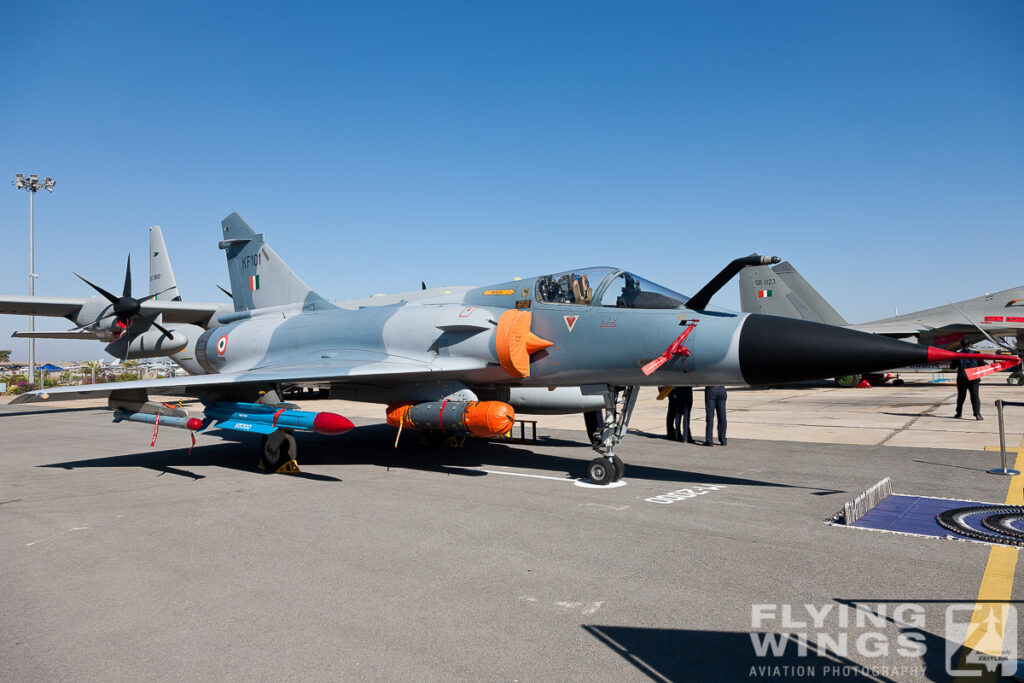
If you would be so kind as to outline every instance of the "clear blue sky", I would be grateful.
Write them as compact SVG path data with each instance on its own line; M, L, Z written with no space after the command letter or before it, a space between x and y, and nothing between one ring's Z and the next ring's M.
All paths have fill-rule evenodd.
M216 248L221 217L239 211L309 283L329 299L443 284L480 284L586 265L619 264L680 291L692 293L732 258L755 251L788 258L851 321L860 322L1023 284L1021 239L1024 225L1024 2L813 2L352 3L233 3L65 2L0 4L0 164L0 227L3 237L2 294L27 294L27 194L7 185L16 172L54 176L56 191L36 197L37 295L87 296L71 269L110 289L119 289L128 251L136 262L136 290L145 291L147 226L162 225L182 292L193 300L221 300L215 284L227 284L223 253ZM40 360L102 357L101 343L39 342ZM5 339L28 320L4 315L0 320L0 345L27 359L27 342ZM715 302L738 309L737 286L731 284ZM38 319L39 328L68 329L63 319Z

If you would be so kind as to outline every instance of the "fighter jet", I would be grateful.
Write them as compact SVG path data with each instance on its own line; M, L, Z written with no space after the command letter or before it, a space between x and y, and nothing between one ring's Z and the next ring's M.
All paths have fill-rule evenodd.
M228 297L232 297L232 303L190 302L172 306L171 320L194 320L198 325L178 322L159 327L166 302L182 302L160 226L151 226L149 230L150 276L150 297L132 300L130 258L126 274L123 296L133 308L138 301L139 313L135 315L109 316L118 305L112 301L119 298L108 292L87 299L11 296L0 296L0 313L65 317L74 322L82 320L91 321L71 331L14 332L13 337L98 340L109 342L105 350L119 361L165 356L192 376L208 372L196 362L196 342L206 328L219 325L218 319L221 314L254 308L253 300L244 287L236 300L232 293L218 286ZM524 387L512 387L506 400L514 409L527 414L567 414L584 412L588 424L596 425L605 404L601 395L584 395L578 387L560 387L553 390ZM387 305L451 292L445 286L428 291L424 282L421 290L335 302L336 307L351 309ZM261 305L268 306L288 301L288 292L279 292L280 299L257 298ZM289 386L300 389L324 383L297 383ZM151 314L153 322L148 321L146 314ZM169 339L165 334L168 330L173 334ZM469 288L453 288L461 291Z
M387 422L400 429L489 437L506 433L515 422L515 409L507 400L515 389L542 393L566 387L603 400L608 417L593 440L600 455L589 462L586 474L598 485L621 479L624 464L613 451L625 434L640 385L763 385L863 372L962 355L814 322L732 312L709 305L711 297L745 265L777 262L778 258L753 255L736 259L691 298L618 267L588 267L478 287L421 290L380 305L334 305L308 287L237 213L223 219L220 246L226 255L235 307L196 341L196 359L207 375L44 390L21 395L15 402L106 396L117 421L133 421L200 431L217 428L261 434L260 463L271 471L296 458L296 430L336 435L352 428L352 422L334 413L303 411L279 399L290 383L328 382L334 396L384 405ZM199 398L204 406L203 418L149 399L149 395L182 392Z
M742 311L820 322L894 338L911 338L920 344L951 348L963 341L972 344L985 338L1020 356L1024 348L1024 287L1017 287L950 304L861 324L851 325L811 286L788 261L771 267L762 265L745 267L740 273L739 284ZM1008 375L1007 382L1012 385L1024 384L1024 377L1019 370ZM837 382L844 386L856 384L860 378L856 376L837 377ZM1016 349L1011 348L1005 340L1010 336L1016 340Z

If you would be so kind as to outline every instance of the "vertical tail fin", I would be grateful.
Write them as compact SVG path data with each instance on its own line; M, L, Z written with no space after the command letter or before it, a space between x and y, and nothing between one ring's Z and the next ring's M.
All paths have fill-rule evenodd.
M160 226L154 225L149 228L149 294L162 301L180 301L181 297L173 272L162 234Z
M258 234L236 213L232 213L222 220L222 240L218 246L226 252L234 308L239 311L291 304L302 304L305 309L335 308L335 307L309 288L287 265L266 242L263 234Z
M783 262L772 268L761 266L746 267L741 271L739 281L742 311L768 314L842 326L848 323L796 270L789 262Z

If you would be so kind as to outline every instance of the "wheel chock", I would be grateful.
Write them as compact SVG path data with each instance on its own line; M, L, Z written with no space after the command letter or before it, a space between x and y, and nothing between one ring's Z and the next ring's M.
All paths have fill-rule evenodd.
M297 474L301 472L295 459L291 459L282 464L276 471L276 473L289 474Z

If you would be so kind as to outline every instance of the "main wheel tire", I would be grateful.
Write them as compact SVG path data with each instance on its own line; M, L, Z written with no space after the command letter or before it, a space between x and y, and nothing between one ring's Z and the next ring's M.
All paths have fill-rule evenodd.
M604 419L603 410L589 411L584 413L585 428L589 439L592 445L597 445L599 436L597 433L599 429L603 427Z
M269 435L263 435L261 443L261 452L264 465L268 471L274 472L282 465L289 460L295 459L297 451L297 446L296 441L293 435L286 432L283 440L279 446L275 449L270 446Z
M903 379L897 378L892 381L892 385L896 387L899 387L904 386L905 382Z
M613 455L612 460L614 468L614 477L612 481L615 482L621 480L624 474L624 464L622 460L617 455Z
M599 457L592 460L588 465L587 474L592 483L600 485L606 485L614 481L615 469L614 464L605 457Z
M1024 385L1024 374L1017 372L1012 372L1007 378L1007 384L1013 386L1019 386Z

